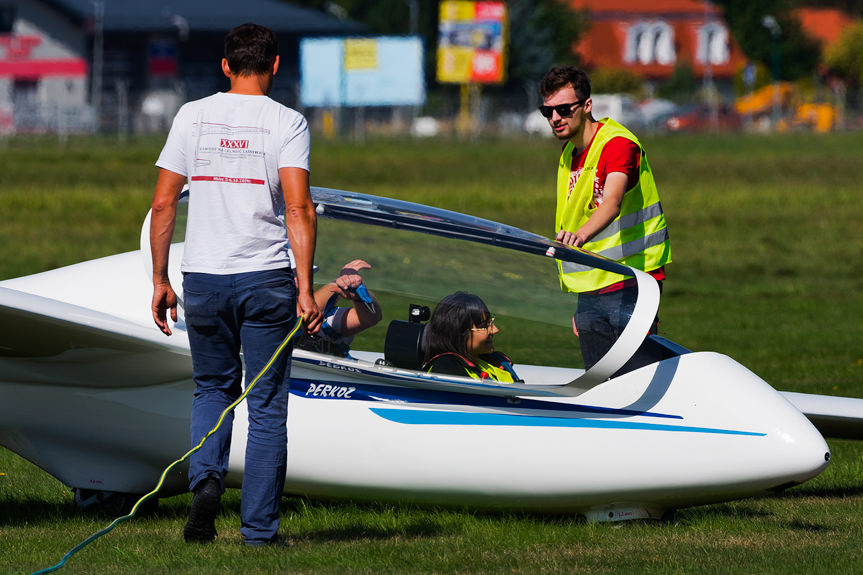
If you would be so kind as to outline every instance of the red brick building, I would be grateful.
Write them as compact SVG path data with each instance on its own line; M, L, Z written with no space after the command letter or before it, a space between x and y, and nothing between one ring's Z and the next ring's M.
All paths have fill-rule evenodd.
M687 62L691 65L697 78L702 78L708 73L717 81L730 80L745 62L745 57L734 41L719 8L708 2L691 0L569 0L573 8L588 12L591 23L589 31L574 48L587 68L624 68L637 73L648 80L661 81L669 78L678 63Z

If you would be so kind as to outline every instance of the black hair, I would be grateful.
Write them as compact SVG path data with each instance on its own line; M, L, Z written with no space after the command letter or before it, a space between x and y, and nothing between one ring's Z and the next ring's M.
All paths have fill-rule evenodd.
M540 95L544 98L550 96L567 85L571 85L577 97L581 100L588 99L591 95L591 85L588 75L578 67L572 66L553 67L547 72L540 82L539 87Z
M491 314L482 299L475 295L464 292L457 292L441 299L437 305L424 331L425 345L425 362L442 353L453 352L469 358L468 344L471 328L485 324L491 318Z
M224 45L224 55L232 72L240 76L246 76L264 74L272 71L272 67L278 53L278 43L275 33L269 28L249 22L236 27L226 35Z

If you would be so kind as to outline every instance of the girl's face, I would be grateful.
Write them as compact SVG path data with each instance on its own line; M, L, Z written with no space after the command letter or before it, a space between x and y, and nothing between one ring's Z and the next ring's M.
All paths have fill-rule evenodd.
M484 322L480 325L475 325L471 328L468 341L468 351L472 357L477 357L482 354L488 354L494 352L493 336L500 331L494 324L494 315L486 322Z

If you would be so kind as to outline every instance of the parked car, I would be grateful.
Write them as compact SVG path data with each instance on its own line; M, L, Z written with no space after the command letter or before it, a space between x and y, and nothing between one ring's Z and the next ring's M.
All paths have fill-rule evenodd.
M641 101L638 105L646 123L648 131L664 130L667 119L680 113L680 106L669 100L661 99L649 99Z
M625 94L598 94L590 96L593 102L592 113L593 117L598 120L608 117L616 121L635 132L645 128L647 123L643 114L639 108L637 101L631 95Z
M720 131L738 131L742 125L742 119L732 105L723 103L715 105L715 120L711 107L705 103L700 103L682 108L679 113L668 118L665 123L667 130L674 132L698 132L715 130Z
M553 137L554 134L550 128L548 120L542 116L538 110L534 110L524 117L523 128L528 134L537 134L546 137Z

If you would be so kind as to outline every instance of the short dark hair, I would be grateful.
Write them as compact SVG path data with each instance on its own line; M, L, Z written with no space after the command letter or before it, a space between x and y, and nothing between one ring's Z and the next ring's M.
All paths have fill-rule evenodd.
M571 85L580 101L589 98L591 94L591 87L589 77L584 71L577 67L573 66L563 66L553 68L547 72L540 82L539 88L540 94L543 98L550 96L567 85Z
M482 299L475 295L464 292L457 292L441 299L437 305L425 330L425 362L442 353L453 352L465 357L469 357L468 344L471 328L486 323L491 318L491 314Z
M269 28L249 22L236 27L226 35L224 45L224 56L232 73L242 76L264 74L272 71L272 67L278 52L278 43L275 33Z

